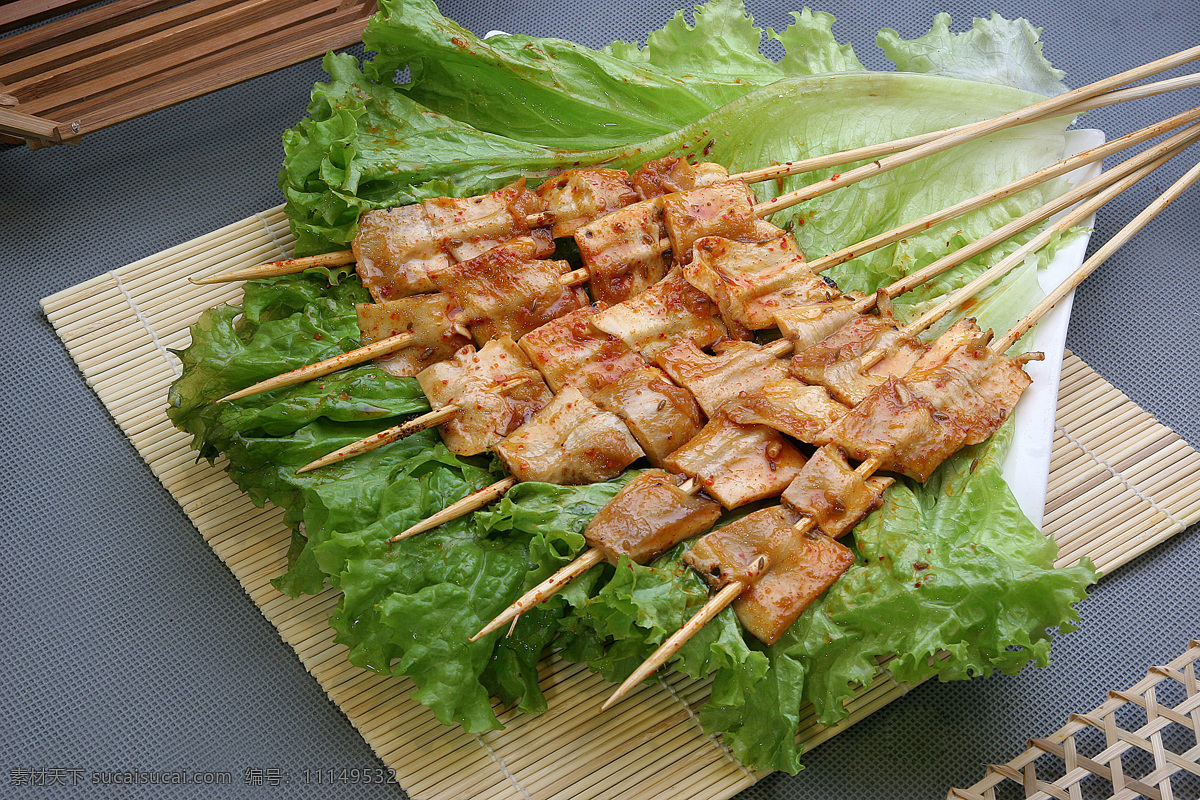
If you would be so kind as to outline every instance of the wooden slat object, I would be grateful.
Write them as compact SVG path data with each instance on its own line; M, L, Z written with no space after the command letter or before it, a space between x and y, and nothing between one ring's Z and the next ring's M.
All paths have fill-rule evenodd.
M35 120L11 119L0 131L27 141L32 148L69 140L89 132L358 42L368 17L375 11L375 0L190 0L181 3L158 0L117 0L0 40L0 84L17 103L8 110L53 123L54 136Z
M1069 723L1050 737L1031 739L1027 751L1006 764L990 766L984 779L968 789L950 789L948 800L996 800L997 796L1014 797L1019 789L1025 798L1082 797L1081 788L1086 787L1087 797L1114 800L1127 797L1168 798L1195 797L1196 776L1200 776L1200 683L1197 679L1197 667L1200 663L1200 641L1192 641L1186 651L1166 665L1150 667L1144 680L1124 691L1111 691L1106 701L1089 713L1071 715ZM1085 741L1079 734L1087 730L1103 732L1102 744ZM1173 751L1167 742L1193 744L1181 752ZM998 795L997 787L1010 791ZM1147 771L1146 759L1154 765Z
M613 687L583 667L551 656L540 665L540 680L551 710L536 717L498 708L505 729L476 736L439 724L430 712L411 699L412 681L369 673L349 665L326 620L338 597L333 591L293 600L277 592L269 581L284 571L290 535L277 508L257 509L218 467L197 463L187 435L173 428L165 416L165 394L180 366L167 349L187 346L188 327L205 307L241 298L239 286L226 284L195 286L186 280L290 256L293 241L282 208L276 208L45 298L42 307L82 372L135 447L305 665L415 799L485 797L537 800L620 797L659 800L724 800L761 778L735 761L719 740L703 733L694 713L708 698L709 682L667 672L656 685L638 687L631 700L602 715L596 710ZM1200 519L1200 455L1069 353L1064 363L1045 529L1062 544L1061 565L1087 556L1108 572ZM810 749L907 692L883 672L849 703L850 717L834 729L819 725L810 707L803 711L797 739Z

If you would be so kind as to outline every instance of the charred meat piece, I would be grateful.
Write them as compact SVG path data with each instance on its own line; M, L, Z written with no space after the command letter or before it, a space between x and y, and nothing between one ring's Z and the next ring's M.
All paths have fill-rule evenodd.
M858 461L877 459L881 462L880 470L901 473L923 483L941 463L964 445L967 433L954 420L939 411L926 399L917 395L901 380L890 378L871 392L867 398L818 436L815 444L835 444L848 456Z
M902 335L887 308L881 308L879 314L866 314L855 317L821 341L795 353L791 361L792 374L806 383L825 386L836 399L851 405L859 403L889 376L895 377L904 376L926 348L917 338ZM873 358L883 354L881 361ZM869 367L865 365L877 361Z
M456 261L466 261L531 230L527 217L545 211L544 201L525 186L524 178L486 195L463 198L444 197L421 202L435 235Z
M504 335L518 338L540 326L573 310L586 306L586 297L581 289L561 285L560 278L569 268L567 262L523 258L507 248L495 248L476 257L439 271L432 276L442 290L453 294L459 299L462 310L460 321L470 326L472 335L479 346L494 338Z
M646 366L647 362L617 337L596 331L588 322L593 315L603 310L602 303L579 309L547 323L524 336L519 343L534 365L543 375L553 391L558 392L568 386L573 386L588 396L615 382L628 372Z
M430 276L431 271L448 267L452 262L420 204L366 212L359 219L357 233L352 243L357 272L374 300L380 303L412 295L435 292L437 288Z
M406 331L414 337L406 347L374 361L384 370L399 377L411 377L432 364L448 358L469 340L456 330L457 299L450 295L439 293L401 298L377 304L369 303L356 305L356 309L361 335L361 344L366 345Z
M589 285L594 301L612 304L619 303L654 285L665 276L670 266L670 253L660 243L666 238L666 229L663 223L661 199L654 199L631 204L586 224L573 233L584 264L589 271Z
M643 199L650 199L667 194L687 191L700 187L727 180L729 176L727 170L721 165L710 162L703 162L693 165L684 159L677 157L666 157L645 163L634 172L631 178L633 185Z
M844 455L836 448L825 446L817 450L780 498L798 512L813 519L819 529L835 539L848 532L863 518L881 505L883 492L894 481L883 477L862 477L850 467Z
M762 330L776 327L775 314L787 308L831 300L841 295L837 289L812 273L792 236L788 234L762 242L741 242L721 237L704 237L695 242L693 259L683 268L686 279L714 300L727 320L731 319L749 330Z
M614 383L599 391L593 398L603 408L621 417L640 444L651 464L659 467L665 458L697 434L704 423L704 417L697 403L689 391L672 383L662 371L652 366L647 366L626 373Z
M558 393L551 402L507 437L494 445L494 449L511 475L522 481L538 481L567 485L578 485L605 481L615 477L644 454L620 417L602 409L574 388L568 387Z
M799 472L805 462L804 456L777 431L762 425L746 426L738 425L721 414L709 420L697 436L665 459L663 465L666 469L684 474L699 480L703 489L727 508L733 509L751 502L780 494Z
M684 561L713 586L720 587L737 580L747 586L733 603L734 611L745 628L766 644L773 644L792 625L802 612L841 576L854 563L854 555L848 548L819 532L800 533L794 526L800 517L782 506L772 506L756 512L699 538L684 557ZM767 569L758 574L751 567L762 555L767 559Z
M461 409L454 417L439 426L443 441L449 450L462 457L482 453L528 420L552 400L552 393L511 337L503 336L488 343L478 351L471 345L464 346L449 359L432 365L415 376L434 409L454 403ZM488 391L507 379L522 375L530 377L528 382L500 391Z
M790 377L764 384L759 391L728 402L721 407L721 412L735 422L745 425L764 424L802 442L813 443L822 432L849 411L850 407L835 400L824 387L807 385Z
M616 565L622 555L639 564L647 563L677 544L709 529L721 515L721 507L709 499L682 491L670 474L658 469L644 471L629 483L601 509L583 533L588 545L601 550L608 561Z
M936 340L929 350L905 377L905 381L915 393L925 398L942 413L951 417L965 430L967 444L979 443L994 433L1007 418L1031 380L1022 367L1020 359L994 353L987 346L992 333L981 333L973 320L965 319L957 322Z
M707 236L720 236L732 240L753 241L759 237L758 220L754 212L754 197L745 183L740 181L730 181L705 186L685 192L666 195L662 197L664 220L671 243L675 264L686 264L691 260L693 243Z
M853 305L863 298L853 295L846 295L829 300L779 310L775 314L775 322L784 337L792 341L797 352L818 343L858 316L859 312L855 311Z
M788 364L763 347L749 342L722 342L715 346L713 355L706 354L692 341L681 341L662 351L656 360L677 383L691 391L707 415L711 417L727 402L757 394L765 384L787 378Z
M544 182L536 191L543 201L546 208L554 217L553 236L557 238L571 236L579 228L606 214L637 202L641 199L630 179L629 173L623 170L594 168L569 170Z
M705 294L688 283L680 270L674 269L662 280L630 299L597 313L591 320L592 326L599 331L618 337L632 349L651 359L676 342L686 340L700 347L708 346L728 333L720 320L719 310Z

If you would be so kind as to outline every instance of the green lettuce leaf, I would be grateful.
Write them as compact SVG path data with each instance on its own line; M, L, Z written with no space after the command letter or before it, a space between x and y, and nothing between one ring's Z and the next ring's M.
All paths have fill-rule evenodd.
M923 72L1013 87L1051 96L1065 92L1068 88L1061 82L1066 73L1053 67L1042 53L1041 30L1023 19L1006 20L994 11L990 19L974 18L972 29L962 34L952 34L949 30L952 18L945 12L937 15L929 32L921 37L905 41L893 29L883 29L877 38L877 43L901 71Z

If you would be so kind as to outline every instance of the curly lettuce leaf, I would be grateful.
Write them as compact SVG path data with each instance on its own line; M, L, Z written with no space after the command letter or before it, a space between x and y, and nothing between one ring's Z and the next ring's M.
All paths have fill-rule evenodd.
M365 68L368 79L394 87L423 106L482 130L550 147L589 150L644 140L674 131L751 90L785 78L842 68L861 69L851 47L836 44L829 30L833 17L807 14L777 38L789 51L780 63L764 57L759 50L765 33L754 25L741 0L716 0L695 8L691 25L681 10L662 29L649 34L644 46L618 41L598 51L560 39L507 35L481 39L440 15L432 0L385 0L363 39L369 49L379 53ZM412 80L395 86L393 76L407 68Z
M1041 30L1024 19L1007 20L994 11L989 19L974 18L972 29L962 34L950 33L951 16L945 12L937 15L929 32L914 40L905 40L893 29L883 29L877 37L877 44L901 71L922 72L1013 87L1049 96L1060 94L1068 90L1062 79L1066 73L1053 67L1042 53Z

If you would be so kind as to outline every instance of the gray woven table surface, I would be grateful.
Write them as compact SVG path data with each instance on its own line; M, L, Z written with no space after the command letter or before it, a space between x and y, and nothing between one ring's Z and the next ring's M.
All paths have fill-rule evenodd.
M324 77L314 61L92 134L77 147L0 151L0 263L4 280L4 418L0 557L14 603L0 619L0 797L109 797L132 798L401 797L397 787L356 783L302 786L304 770L379 768L379 761L267 622L151 473L85 384L37 305L40 298L278 204L279 134L302 116L311 85ZM807 755L799 776L774 775L742 794L742 798L934 798L979 780L987 763L1007 761L1022 750L1027 737L1056 731L1070 713L1095 707L1107 690L1135 684L1149 664L1166 662L1200 633L1200 537L1195 526L1104 579L1085 603L1083 628L1058 640L1052 666L1005 678L923 686ZM1067 343L1073 351L1194 446L1200 446L1200 268L1200 190L1193 190L1119 253L1079 290ZM936 12L949 11L961 31L973 15L1024 16L1045 29L1046 52L1073 87L1199 43L1195 0L1152 2L881 2L864 9L840 0L819 7L839 17L834 34L852 42L867 67L886 68L873 43L876 30L892 26L908 37L924 33ZM443 12L480 35L490 29L567 38L597 47L616 38L637 39L668 21L674 2L651 0L590 5L562 2L486 4L463 0L442 3ZM1200 102L1196 91L1092 113L1087 122L1112 138ZM92 774L119 770L229 772L233 783L221 786L106 786L90 784ZM1093 250L1188 166L1178 162L1102 211L1092 243ZM758 1L749 5L759 26L783 29L794 6ZM19 782L36 769L82 785L28 786ZM292 782L284 788L269 786L275 775Z

